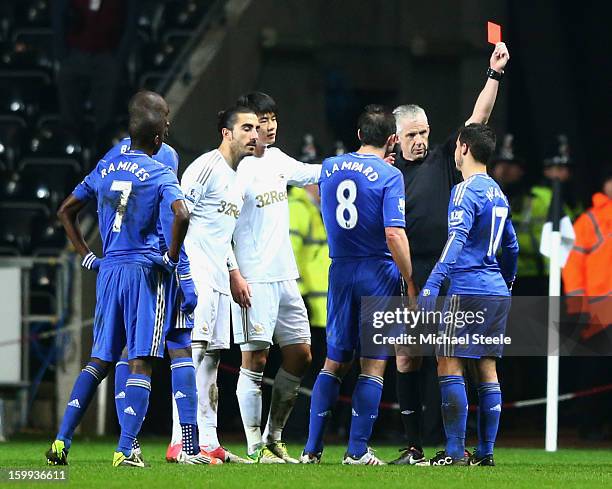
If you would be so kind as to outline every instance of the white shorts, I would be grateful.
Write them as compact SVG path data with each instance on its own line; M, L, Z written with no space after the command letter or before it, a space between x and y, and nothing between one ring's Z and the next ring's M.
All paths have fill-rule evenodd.
M192 341L204 341L208 343L207 350L218 350L230 348L230 296L215 290L209 287L198 288L198 301L194 313L194 326L192 332Z
M295 280L287 280L278 282L250 284L252 293L250 308L243 309L235 302L231 302L234 342L241 345L241 351L254 351L266 348L275 343L282 347L293 344L310 344L310 328L305 305Z

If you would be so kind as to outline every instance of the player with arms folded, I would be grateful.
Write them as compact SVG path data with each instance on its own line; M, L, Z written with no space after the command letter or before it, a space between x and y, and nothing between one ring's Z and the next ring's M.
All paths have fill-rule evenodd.
M495 134L491 128L483 124L474 123L461 128L456 142L455 157L457 169L461 171L464 181L453 188L448 209L448 239L440 257L419 296L419 305L427 310L432 310L444 279L448 276L450 280L449 292L444 304L443 317L448 312L468 318L468 311L485 318L470 324L455 324L454 320L440 325L438 333L444 340L438 351L438 377L441 391L443 420L447 441L445 450L437 453L434 458L416 464L437 466L450 465L494 465L493 452L501 411L501 391L496 372L496 358L501 357L503 344L485 344L473 340L475 336L494 338L504 334L510 303L510 293L517 269L518 241L510 218L508 200L495 181L487 175L486 164L495 149ZM465 453L465 436L468 406L464 377L465 359L478 359L478 446L474 454L468 458ZM459 337L465 340L465 344L456 344ZM501 255L498 263L497 252L501 245Z
M189 225L189 215L175 173L150 157L160 149L167 127L167 119L157 111L143 111L131 115L129 125L131 144L127 152L109 160L101 160L96 167L73 192L60 207L58 215L75 249L83 258L83 267L100 271L97 280L93 347L90 361L77 378L56 439L47 453L48 464L57 465L66 464L72 436L102 379L107 375L110 365L118 360L127 343L130 374L126 382L124 414L119 443L113 459L113 466L145 467L145 462L133 446L147 411L151 384L152 363L154 358L163 356L166 330L165 311L165 273L174 273L179 257L180 249ZM99 228L102 235L104 258L100 260L90 251L77 224L77 215L95 197L98 205ZM162 258L159 253L157 229L160 208L170 207L175 216L172 227L172 240Z
M328 234L330 255L332 262L329 273L327 332L327 359L314 384L310 414L309 437L301 457L302 463L320 463L325 425L338 398L341 380L351 367L356 352L360 356L360 312L362 297L384 297L378 306L385 307L385 297L400 295L401 278L410 280L411 268L409 244L405 233L404 196L404 182L400 171L382 160L395 142L395 121L393 115L380 106L368 106L358 121L358 135L361 145L358 151L326 159L323 164L320 185L322 217ZM361 371L352 398L352 418L348 448L342 464L361 465L380 465L384 464L367 445L377 416L383 388L383 377L386 365L386 357L360 357Z

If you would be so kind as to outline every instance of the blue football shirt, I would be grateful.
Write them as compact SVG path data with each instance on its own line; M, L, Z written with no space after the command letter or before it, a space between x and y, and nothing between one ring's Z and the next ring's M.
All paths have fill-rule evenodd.
M161 210L157 229L159 240L159 250L163 255L168 249L167 243L171 242L172 237L171 233L174 215L170 206L164 206ZM157 153L152 156L153 159L170 168L177 174L179 161L178 155L174 148L166 143L162 143L162 145ZM131 144L131 138L128 137L123 139L112 148L106 154L102 159L109 160L127 152ZM188 261L183 245L181 249L181 261Z
M176 175L178 171L179 158L176 150L171 146L163 142L162 145L157 153L152 156L153 159L172 169ZM107 152L101 160L109 160L127 152L129 150L131 143L131 139L128 137L123 139Z
M73 191L73 195L80 200L96 199L100 231L103 243L103 253L106 259L128 255L141 255L149 253L159 254L158 223L161 206L170 206L174 201L184 199L175 174L171 169L154 160L142 152L129 150L108 159L101 159L96 167Z
M331 259L346 258L391 257L385 238L385 227L405 227L405 201L403 177L400 171L376 156L357 153L350 153L326 159L323 163L320 181L321 209L324 223L327 233Z
M448 274L451 282L449 293L471 295L509 295L507 283L513 281L516 274L518 251L518 244L515 231L511 221L510 208L507 199L496 182L486 174L478 173L452 188L448 210L448 239L440 257L424 288L438 288ZM501 256L498 262L497 253L501 248Z

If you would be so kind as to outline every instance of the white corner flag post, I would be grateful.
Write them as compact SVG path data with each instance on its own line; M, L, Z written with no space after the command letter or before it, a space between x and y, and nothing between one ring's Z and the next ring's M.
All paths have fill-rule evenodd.
M559 338L560 302L558 298L561 294L561 233L560 229L561 207L561 182L557 179L553 179L552 217L552 231L550 239L549 285L548 336L546 415L546 427L545 450L549 452L557 451L558 445L558 398L559 376Z

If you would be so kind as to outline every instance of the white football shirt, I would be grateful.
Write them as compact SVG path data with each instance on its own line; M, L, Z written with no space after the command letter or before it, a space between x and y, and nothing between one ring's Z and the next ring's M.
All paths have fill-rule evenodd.
M229 294L229 274L227 266L227 258L231 250L231 240L243 203L243 193L238 183L236 172L230 168L222 154L217 149L199 156L185 171L181 180L181 186L186 198L186 203L190 213L190 223L185 240L185 248L191 263L192 272L196 285L203 283L224 294Z
M238 168L237 172L241 187L244 191L244 202L234 233L234 251L241 274L250 283L272 282L298 279L299 275L289 235L289 211L287 197L287 185L301 186L317 183L321 172L321 165L307 164L298 161L287 155L277 148L266 148L263 157L250 156L243 159Z

